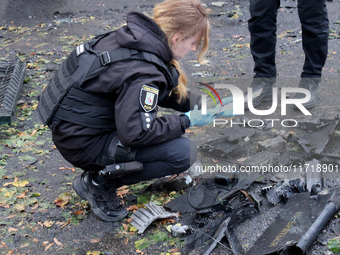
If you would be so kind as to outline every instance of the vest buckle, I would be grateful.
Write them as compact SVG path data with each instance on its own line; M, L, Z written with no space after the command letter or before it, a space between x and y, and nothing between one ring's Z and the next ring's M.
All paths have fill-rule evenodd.
M104 52L103 52L99 55L99 59L102 66L104 66L110 63L111 63L111 61L110 54L106 51Z

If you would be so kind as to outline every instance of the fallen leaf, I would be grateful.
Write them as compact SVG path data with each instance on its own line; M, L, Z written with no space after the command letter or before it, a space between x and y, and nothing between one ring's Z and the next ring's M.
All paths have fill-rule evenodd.
M69 219L68 222L67 222L59 228L61 228L61 229L68 225L69 223L70 225L71 219Z
M179 248L174 248L168 251L171 253L178 252L179 250Z
M71 198L71 194L67 192L60 194L54 201L53 203L57 203L55 204L60 207L64 207L69 202Z
M49 228L55 223L52 221L46 221L42 224L47 228Z
M28 192L28 190L25 191L16 197L19 198L27 198L27 196L25 196Z
M16 204L12 207L14 211L19 212L24 212L26 207L24 204Z
M92 239L91 238L90 243L96 243L100 242L100 239Z
M124 230L127 231L128 229L128 228L127 224L122 223Z
M35 129L31 134L31 136L34 136L38 130L39 129Z
M63 246L63 244L56 239L58 238L54 238L54 242L59 246Z
M16 180L13 182L6 183L2 186L14 185L12 186L19 187L25 187L29 182L25 180L21 181Z
M5 219L9 219L17 216L15 215L10 215L10 216L3 218Z
M118 190L117 192L117 196L121 197L123 200L123 196L127 194L129 191L129 189L124 189L126 190Z
M18 230L18 229L11 227L9 227L8 232L17 232Z
M129 231L130 232L137 232L138 230L136 227L132 226L130 226Z
M45 251L47 251L50 247L54 245L54 243L51 243L45 247Z
M125 208L129 211L139 210L138 209L140 208L136 205L133 205L131 206L127 208Z

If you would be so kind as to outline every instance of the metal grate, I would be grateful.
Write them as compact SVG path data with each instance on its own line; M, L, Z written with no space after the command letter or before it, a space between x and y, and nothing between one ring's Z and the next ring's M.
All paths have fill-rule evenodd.
M0 61L0 124L9 123L13 120L13 118L16 106L22 87L26 69L26 63L22 62L18 59L11 61Z

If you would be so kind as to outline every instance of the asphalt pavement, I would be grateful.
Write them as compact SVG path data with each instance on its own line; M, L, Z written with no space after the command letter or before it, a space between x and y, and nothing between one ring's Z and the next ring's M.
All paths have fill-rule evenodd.
M12 59L18 56L27 63L25 83L18 104L15 121L11 126L5 125L0 126L0 191L4 195L0 200L0 246L1 254L100 254L151 254L179 254L181 245L175 245L170 238L160 239L157 232L166 229L160 225L152 225L154 232L138 235L126 229L128 222L110 223L100 222L85 208L72 192L71 183L74 176L81 173L81 169L75 169L63 159L54 147L48 130L40 125L34 110L37 102L36 97L65 57L75 46L97 34L117 28L125 22L125 14L130 11L140 11L150 15L156 0L139 0L133 1L113 0L87 1L81 0L3 0L0 4L0 59ZM247 27L249 1L237 0L222 2L203 1L211 11L210 18L212 26L210 48L207 58L210 64L198 65L192 54L182 61L188 76L191 90L197 91L197 82L233 84L245 91L253 78L253 63L249 48L249 33ZM278 18L277 66L278 72L278 87L290 86L297 87L304 59L301 40L301 31L295 0L281 1ZM339 86L340 70L339 60L340 44L340 1L327 2L330 22L329 53L324 69L318 104L311 112L310 119L333 119L340 114L340 90ZM242 225L238 231L241 244L248 249L261 235L279 213L281 205L264 212L263 216ZM327 241L340 235L339 220L334 218L326 227L322 234L309 250L309 254L333 254L327 247ZM200 145L221 135L220 130L214 130L211 126L192 128L187 135ZM279 110L266 118L296 119L304 116L290 108L284 117ZM340 157L339 130L333 136L332 148L328 150L336 157ZM63 193L73 194L64 207L56 206L56 198ZM222 246L218 246L211 254L232 254ZM337 177L327 183L329 189L340 186ZM141 239L150 244L142 250ZM280 125L275 126L275 130L286 129ZM270 136L275 132L271 129L266 135ZM258 118L250 114L246 118ZM293 130L285 130L294 134ZM26 179L28 184L22 183ZM140 191L137 187L136 195Z

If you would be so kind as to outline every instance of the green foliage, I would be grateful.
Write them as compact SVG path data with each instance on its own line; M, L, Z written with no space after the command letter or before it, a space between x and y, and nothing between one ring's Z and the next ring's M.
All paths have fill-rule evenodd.
M337 253L340 252L340 242L339 238L335 238L330 240L329 241L327 245L329 249L333 252Z

